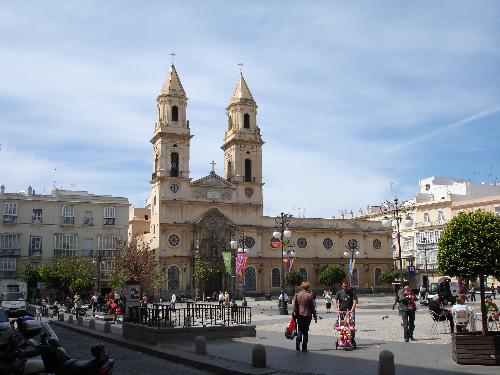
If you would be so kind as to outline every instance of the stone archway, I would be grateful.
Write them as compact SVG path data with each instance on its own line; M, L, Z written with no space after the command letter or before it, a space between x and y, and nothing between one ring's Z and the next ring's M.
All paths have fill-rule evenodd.
M227 291L231 292L234 286L232 276L226 273L222 252L230 249L231 234L234 226L234 224L216 208L211 208L193 225L193 237L195 242L193 258L199 258L207 261L215 267L216 272L211 279L206 281L204 291L206 296L213 296L214 292Z

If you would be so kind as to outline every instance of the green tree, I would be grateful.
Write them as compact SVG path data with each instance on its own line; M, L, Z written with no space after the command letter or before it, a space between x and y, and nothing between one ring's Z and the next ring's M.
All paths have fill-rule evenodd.
M285 285L289 285L292 289L292 294L295 294L295 287L300 285L302 283L303 279L302 275L297 271L291 271L286 274L284 279Z
M393 271L386 271L382 273L381 273L377 281L382 284L392 284L399 276L399 274Z
M91 258L87 257L69 256L63 256L55 258L53 263L41 265L38 270L41 279L53 287L61 291L64 297L68 291L73 293L78 292L82 292L92 287L95 283L95 267Z
M213 265L209 262L199 258L197 258L195 262L194 278L197 285L196 296L198 298L198 287L201 283L202 296L202 300L206 299L205 298L205 282L211 279L216 270Z
M492 275L498 278L500 274L500 217L488 212L478 210L473 212L463 212L452 219L442 232L439 241L438 262L440 271L444 274L470 280L479 278L481 296L482 328L483 335L487 335L487 320L484 297L484 286L487 275Z
M21 280L25 282L27 282L26 283L28 287L28 291L33 290L36 288L37 282L42 280L41 279L38 269L34 267L30 264L27 264L22 271L20 275ZM35 295L33 293L32 298L35 298Z
M335 284L341 282L345 279L346 275L344 270L336 266L332 265L328 265L321 270L319 274L318 280L321 284L335 288Z

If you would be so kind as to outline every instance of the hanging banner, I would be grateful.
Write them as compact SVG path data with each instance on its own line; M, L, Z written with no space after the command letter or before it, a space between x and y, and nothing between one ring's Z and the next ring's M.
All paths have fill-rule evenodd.
M273 242L272 239L270 243L273 248L280 248L282 246L282 242L279 240L275 239Z
M238 276L242 276L246 268L247 262L248 260L248 256L244 255L246 254L242 252L237 254L236 263L236 273Z
M289 267L289 272L291 271L295 260L295 258L290 258Z
M349 261L349 275L353 276L352 275L353 271L353 261L351 258Z
M233 271L232 266L232 252L230 251L223 251L222 253L225 267L226 271L227 274L232 275Z

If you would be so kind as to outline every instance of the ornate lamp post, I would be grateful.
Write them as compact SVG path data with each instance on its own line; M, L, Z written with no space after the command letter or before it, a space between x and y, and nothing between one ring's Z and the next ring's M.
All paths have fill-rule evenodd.
M292 231L287 228L293 215L281 212L279 216L275 218L276 229L273 233L273 237L279 239L281 243L281 295L284 296L284 256L289 253L285 248L284 240L289 240L292 235ZM288 315L287 306L287 301L284 300L284 298L279 298L279 315Z
M235 250L234 258L236 263L237 257L245 254L249 251L246 247L246 240L247 238L243 232L237 241L235 238L234 233L237 229L235 226L233 229L233 237L231 241L230 240L230 245L231 249ZM246 268L243 272L242 298L242 306L247 306L247 303L245 295L245 278ZM236 268L235 266L234 275L234 281L236 282L238 276L236 273ZM233 297L234 295L234 287L233 289Z
M359 251L359 244L357 240L355 239L350 239L345 247L346 247L346 251L344 252L344 256L349 257L350 255L350 267L349 271L350 279L350 286L354 288L354 279L353 275L354 271L354 255L359 256L360 252Z
M401 242L400 223L403 219L403 215L405 218L404 223L405 227L410 228L413 224L413 220L409 214L413 211L413 204L407 201L399 202L398 198L394 198L394 202L386 201L380 206L381 212L390 214L391 217L385 216L381 223L386 227L391 227L394 220L396 224L396 235L398 246L398 253L400 273L400 282L402 287L403 281L402 251Z
M105 256L105 250L97 250L94 256L94 260L93 261L97 266L97 273L96 277L97 285L97 291L100 295L101 293L101 266L102 260Z

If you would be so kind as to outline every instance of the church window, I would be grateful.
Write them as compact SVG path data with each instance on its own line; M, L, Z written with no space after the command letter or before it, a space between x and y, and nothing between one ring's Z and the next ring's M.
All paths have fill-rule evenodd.
M382 273L382 269L377 267L374 271L374 284L376 285L380 285L383 283L380 281L380 277Z
M250 115L246 113L244 115L244 126L243 126L244 128L249 129L250 127Z
M302 277L302 281L305 282L309 281L308 280L308 278L307 269L303 267L299 269L299 272Z
M245 247L249 249L254 247L255 245L255 239L253 237L247 236L245 238Z
M256 290L256 272L254 267L249 267L246 269L245 276L245 289L248 290Z
M280 272L278 268L273 268L272 271L272 285L271 283L272 288L279 288L281 284L280 276Z
M177 152L173 152L172 154L171 152L171 171L170 176L173 177L178 177L179 175L179 155Z
M228 119L228 131L232 129L232 116L229 116Z
M158 162L159 160L158 155L155 155L154 170L156 173L158 170Z
M323 242L323 245L326 250L327 248L327 250L332 248L333 244L333 242L331 238L325 238Z
M170 266L167 272L168 284L168 290L173 291L178 290L179 288L179 283L180 275L179 268L176 266Z
M373 244L372 244L374 249L380 249L381 247L381 241L379 239L375 239L373 242Z
M252 180L252 166L251 159L245 159L245 182L251 182Z
M232 173L232 162L229 160L227 164L227 180L230 181L231 181Z
M307 247L307 240L304 238L299 238L297 241L297 245L299 248L303 248Z
M168 241L170 245L174 247L178 245L180 242L180 237L178 235L174 234L173 234L169 236Z
M177 106L173 106L172 109L172 121L178 121L178 108Z

